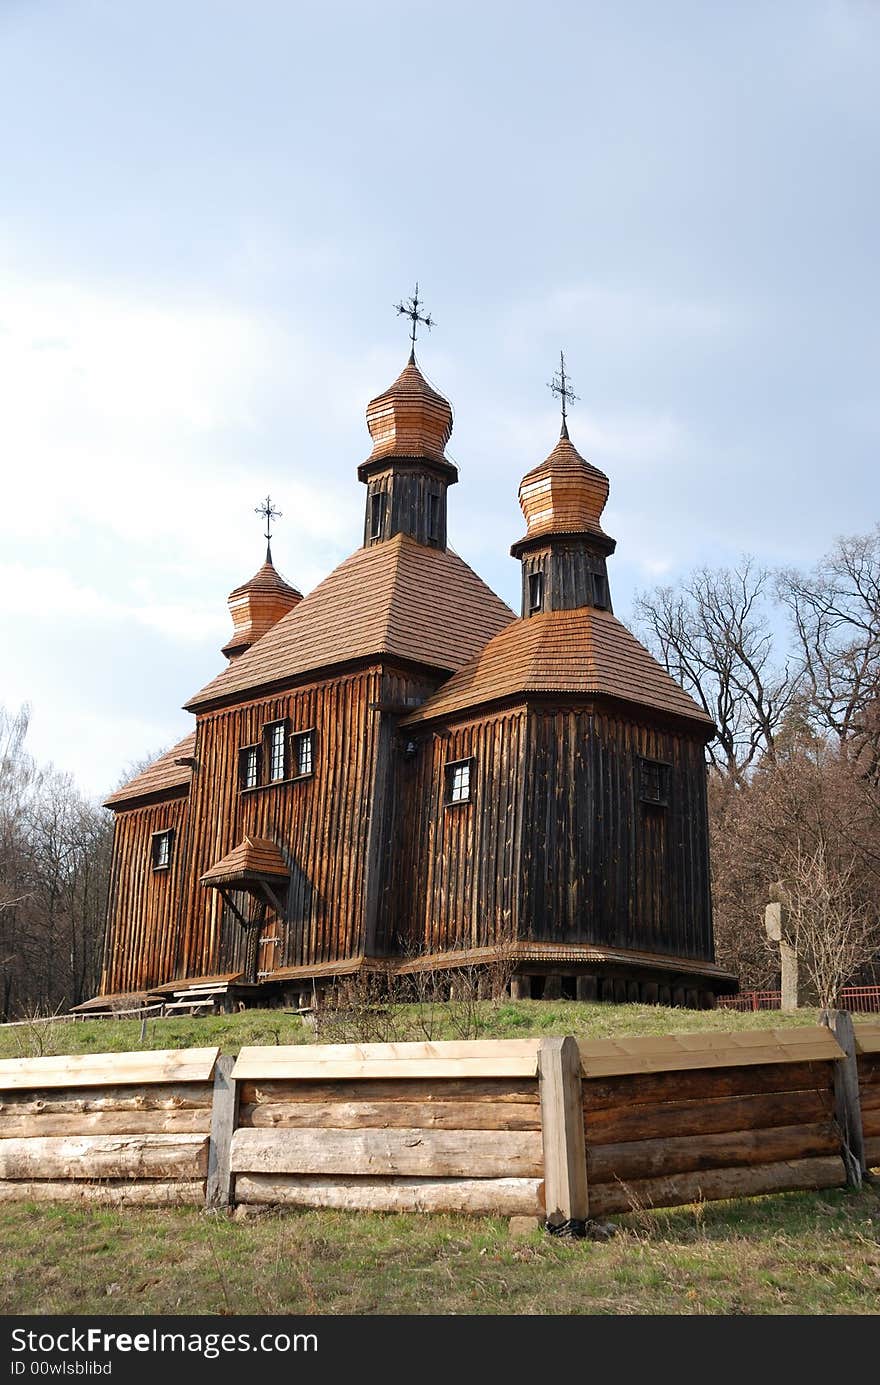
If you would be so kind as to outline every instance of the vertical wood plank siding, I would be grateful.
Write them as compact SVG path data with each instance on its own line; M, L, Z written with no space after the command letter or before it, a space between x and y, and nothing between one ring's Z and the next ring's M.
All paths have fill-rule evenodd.
M705 769L702 742L683 731L663 730L595 710L534 710L531 714L524 830L520 937L543 941L596 943L710 961L713 949L706 832ZM669 764L669 800L664 807L645 804L639 798L639 757L664 761Z
M116 812L114 843L114 866L110 884L107 932L101 990L106 995L137 990L159 984L173 974L177 939L177 923L187 808L187 798L177 797L155 804ZM152 870L152 834L169 829L175 830L170 868L162 871Z
M355 674L301 687L274 697L206 714L199 721L198 768L192 788L189 861L183 891L179 975L196 975L238 969L243 960L243 933L217 893L200 885L200 876L248 834L277 842L291 869L286 925L269 911L264 935L280 937L281 944L261 950L260 967L272 968L334 961L362 953L365 933L364 890L378 739L380 670L372 668ZM238 784L239 747L261 740L263 725L286 717L289 731L315 730L314 774L242 792Z

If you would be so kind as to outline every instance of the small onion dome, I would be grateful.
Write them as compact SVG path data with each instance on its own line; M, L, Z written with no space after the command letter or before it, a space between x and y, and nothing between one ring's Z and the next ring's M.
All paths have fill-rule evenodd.
M267 549L267 559L257 573L247 582L233 590L229 595L228 603L234 626L232 637L221 651L231 660L245 651L303 599L302 593L285 581L275 569L271 557L271 551Z
M408 364L392 386L369 403L366 415L368 428L373 441L373 450L364 467L392 458L426 459L451 468L443 450L452 433L453 417L450 404L428 384L411 354Z
M519 487L519 501L527 522L527 534L514 547L514 551L526 542L555 534L590 534L613 549L614 543L601 528L600 519L609 495L609 481L605 474L582 458L564 432L559 441L545 461L526 474Z

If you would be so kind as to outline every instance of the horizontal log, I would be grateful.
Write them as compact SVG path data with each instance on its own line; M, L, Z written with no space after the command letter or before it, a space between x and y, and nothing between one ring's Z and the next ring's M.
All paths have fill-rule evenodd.
M0 1090L34 1090L143 1083L191 1082L205 1082L210 1080L219 1049L211 1047L171 1050L149 1050L103 1054L63 1055L36 1058L0 1060Z
M863 1110L871 1110L880 1109L880 1084L864 1085L860 1084L860 1105Z
M857 1021L854 1025L854 1033L857 1053L880 1056L880 1023L876 1019L866 1021Z
M590 1211L593 1216L629 1212L646 1208L672 1207L705 1201L723 1200L800 1190L812 1190L842 1186L846 1183L843 1162L840 1157L820 1157L788 1162L704 1171L674 1176L620 1183L590 1184Z
M0 1203L28 1201L39 1202L71 1202L118 1206L138 1206L203 1205L205 1196L204 1181L177 1181L91 1183L71 1181L0 1181Z
M241 1049L233 1076L238 1080L267 1075L267 1069L287 1069L324 1063L409 1062L460 1060L475 1062L514 1058L537 1060L538 1039L506 1039L502 1040L473 1040L386 1042L370 1042L350 1044L324 1044L246 1046Z
M381 1102L291 1102L245 1105L240 1108L239 1123L242 1127L267 1128L324 1128L328 1129L393 1128L414 1128L460 1130L541 1130L540 1108L537 1103L449 1102L415 1103L388 1101Z
M864 1143L866 1167L871 1169L880 1168L880 1137L875 1136L865 1139Z
M89 1135L80 1137L16 1138L0 1141L0 1179L86 1179L168 1178L177 1181L205 1177L207 1168L207 1137L197 1134L161 1134L157 1135Z
M843 1052L830 1030L823 1026L805 1026L801 1028L757 1031L699 1032L690 1034L578 1041L584 1076L590 1078L608 1077L630 1073L649 1073L723 1067L736 1067L842 1058Z
M867 1108L863 1106L861 1107L863 1136L867 1139L880 1137L880 1108Z
M364 1079L359 1081L345 1080L326 1082L307 1080L275 1080L243 1081L240 1087L241 1102L247 1105L299 1101L315 1103L333 1101L397 1101L425 1104L441 1101L490 1101L494 1103L536 1103L538 1099L537 1077L513 1079L446 1079L441 1081L411 1080L400 1078L389 1080Z
M232 1168L234 1172L364 1175L415 1175L439 1177L485 1177L508 1176L540 1177L542 1172L542 1146L540 1133L531 1131L452 1131L405 1128L389 1130L330 1130L324 1129L278 1130L238 1129L232 1141Z
M64 1090L53 1089L37 1094L33 1091L0 1091L0 1124L8 1114L47 1114L51 1112L59 1114L116 1110L123 1111L142 1111L211 1108L213 1088L210 1082L180 1084L150 1085L145 1087L117 1086Z
M775 1163L834 1154L841 1147L839 1134L831 1119L815 1124L746 1131L655 1139L588 1148L587 1167L590 1184L610 1182L616 1179L637 1180L708 1169Z
M389 1212L452 1213L488 1216L541 1215L541 1180L519 1177L466 1179L314 1177L241 1174L236 1178L236 1202L253 1204L283 1204L304 1207Z
M763 1129L776 1126L809 1124L832 1116L835 1108L830 1084L826 1090L774 1093L740 1097L726 1097L697 1101L684 1101L610 1108L587 1112L585 1118L586 1139L592 1146L665 1137Z
M90 1112L64 1113L49 1112L31 1113L8 1112L0 1115L0 1141L10 1138L40 1138L54 1136L141 1134L176 1134L210 1133L211 1115L209 1107L173 1110L102 1110Z
M625 1076L606 1079L583 1080L584 1109L590 1110L680 1100L702 1100L730 1096L801 1090L832 1090L832 1062L809 1062L804 1063L758 1065L750 1067Z
M857 1059L858 1072L860 1084L871 1085L880 1084L880 1055L871 1054L866 1056L859 1055Z
M437 1057L389 1059L302 1059L294 1063L253 1056L256 1052L264 1055L278 1050L243 1050L232 1076L237 1080L255 1080L278 1077L319 1080L415 1078L432 1079L507 1077L535 1077L538 1061L533 1056L516 1054L486 1058L466 1057Z

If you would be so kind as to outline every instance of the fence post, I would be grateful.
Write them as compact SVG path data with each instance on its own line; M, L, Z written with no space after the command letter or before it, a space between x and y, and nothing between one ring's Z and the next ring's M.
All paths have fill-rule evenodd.
M575 1038L569 1036L562 1038L547 1038L539 1041L538 1064L544 1168L546 1224L549 1231L569 1230L575 1233L582 1232L589 1213L580 1052Z
M846 1057L834 1062L833 1070L835 1117L841 1133L842 1151L848 1186L857 1189L862 1187L865 1159L857 1060L852 1019L849 1012L840 1010L821 1010L820 1021L831 1030Z
M239 1084L230 1077L236 1060L232 1056L219 1056L215 1066L206 1190L206 1207L224 1207L230 1205L232 1198L231 1148L232 1137L238 1120Z

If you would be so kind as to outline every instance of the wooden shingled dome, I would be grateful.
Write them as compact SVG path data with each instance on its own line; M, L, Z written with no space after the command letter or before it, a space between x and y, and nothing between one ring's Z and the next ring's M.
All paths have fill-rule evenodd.
M234 589L229 595L228 602L234 625L233 634L222 651L230 660L238 657L303 600L302 593L285 581L276 570L271 560L271 554L267 553L266 561L255 575L247 582Z
M390 388L372 400L367 409L367 425L373 441L373 449L365 467L392 457L428 459L451 466L443 452L452 432L453 418L451 404L429 385L411 356L404 370Z
M599 521L609 495L609 482L606 475L582 458L567 436L563 435L545 461L525 475L519 487L519 501L528 525L527 540L553 534L590 533L607 540Z

